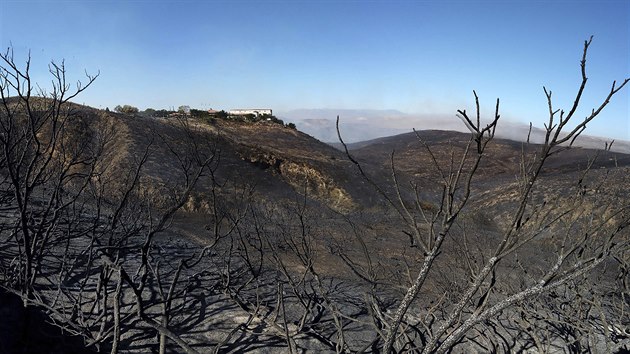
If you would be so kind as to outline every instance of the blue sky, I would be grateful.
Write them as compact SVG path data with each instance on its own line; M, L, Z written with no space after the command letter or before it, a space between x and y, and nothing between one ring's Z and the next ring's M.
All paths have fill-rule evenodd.
M594 34L588 60L589 81L580 118L605 96L613 81L630 77L630 1L315 1L56 1L0 0L0 45L4 48L12 45L19 59L31 50L33 76L45 87L49 80L45 75L48 61L65 59L70 78L81 79L84 71L101 74L94 86L77 98L77 102L101 108L130 103L141 108L165 108L186 105L197 108L226 109L257 106L283 110L310 108L396 109L409 113L455 113L457 109L473 108L472 89L476 90L487 113L491 113L496 97L501 98L502 114L507 119L540 125L547 120L547 108L542 86L552 90L557 108L569 108L580 81L579 63L584 39ZM587 131L591 134L630 140L630 90L629 86L612 102L599 120Z

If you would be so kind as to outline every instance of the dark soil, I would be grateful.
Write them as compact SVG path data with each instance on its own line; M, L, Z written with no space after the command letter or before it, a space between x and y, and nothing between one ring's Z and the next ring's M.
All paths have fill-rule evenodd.
M24 308L22 300L17 296L0 289L0 353L6 354L49 353L53 354L96 353L96 351L85 348L82 338L70 335L51 323L50 319L40 310L35 307Z

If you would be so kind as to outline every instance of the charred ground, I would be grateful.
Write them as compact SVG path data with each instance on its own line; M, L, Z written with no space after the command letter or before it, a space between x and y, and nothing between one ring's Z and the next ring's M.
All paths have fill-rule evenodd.
M423 257L405 225L405 207L417 218L439 214L445 172L457 169L471 134L431 130L380 139L348 146L353 162L345 153L296 130L265 121L253 123L185 118L162 119L106 112L74 104L66 132L68 142L104 139L100 178L107 181L100 208L114 212L127 187L136 178L134 206L124 205L129 229L116 254L118 264L140 269L140 256L133 256L134 248L141 249L145 235L155 235L150 264L171 263L198 256L202 249L209 254L198 266L174 280L175 268L163 274L155 270L143 286L151 289L162 275L178 292L165 325L172 330L168 340L160 339L158 327L144 317L133 318L133 296L123 294L121 306L126 309L126 332L118 339L121 349L132 351L156 350L162 340L172 351L186 349L172 340L174 336L203 352L211 348L224 351L268 351L281 347L306 350L336 350L340 327L346 330L345 350L361 348L378 351L373 329L383 325L369 323L379 316L369 306L377 303L386 316L411 283L411 275L420 267ZM437 305L447 303L447 294L462 291L472 261L481 264L492 254L486 246L500 239L511 223L511 211L517 206L524 166L536 159L540 145L497 139L490 142L472 184L473 196L446 244L421 294L429 301L418 303L413 313L432 313ZM532 193L533 205L549 205L551 211L575 210L574 203L582 203L581 211L600 208L602 197L618 208L626 207L630 155L572 147L550 158L542 171L540 187ZM552 265L553 233L567 231L560 225L552 225L537 239L498 267L496 295L519 288L521 280L510 273L516 269L535 274ZM594 276L601 286L594 291L614 295L619 265L610 262L607 269ZM98 328L96 319L85 339L89 347L110 350L109 339L113 332ZM150 230L163 211L178 203L183 194L182 206L167 218L168 226L151 234L133 230ZM145 315L159 318L159 289L149 291ZM184 190L200 160L211 161L189 194ZM79 198L89 211L97 200L88 194ZM516 336L512 344L526 349L530 339ZM459 348L474 346L490 348L467 337ZM40 285L47 297L55 296L46 280ZM110 293L117 285L111 272L100 281L110 281ZM497 334L507 338L519 330L503 329ZM474 164L471 157L463 159L464 173ZM2 257L8 267L12 254L9 247ZM111 321L112 314L104 310L99 320ZM340 314L354 319L340 325ZM78 254L93 251L79 244ZM95 228L93 237L106 237ZM148 224L137 223L143 217ZM86 297L99 299L99 294Z

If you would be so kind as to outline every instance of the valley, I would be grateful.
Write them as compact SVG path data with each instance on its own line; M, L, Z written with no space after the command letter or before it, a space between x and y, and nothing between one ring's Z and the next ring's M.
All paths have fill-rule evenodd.
M56 127L43 120L40 133L34 136L45 148L23 151L41 170L41 179L25 179L17 190L10 173L26 168L17 160L4 160L0 268L3 287L46 314L57 327L82 339L90 350L116 352L380 352L394 323L399 327L395 343L401 352L433 345L436 352L535 351L562 352L571 344L598 351L622 350L628 339L628 207L630 155L609 151L531 144L452 131L426 130L347 145L333 147L296 130L270 122L238 122L187 117L157 118L110 112L69 103L71 111L52 146L46 138ZM398 313L412 290L416 292L400 317ZM29 254L24 254L25 236L33 239ZM30 262L30 271L15 265ZM25 148L17 138L15 149Z

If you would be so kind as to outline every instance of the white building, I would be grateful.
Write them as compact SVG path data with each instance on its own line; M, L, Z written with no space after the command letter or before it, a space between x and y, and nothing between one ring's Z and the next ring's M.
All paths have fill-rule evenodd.
M252 114L256 116L265 115L272 115L272 109L233 109L228 112L229 115L247 115Z

